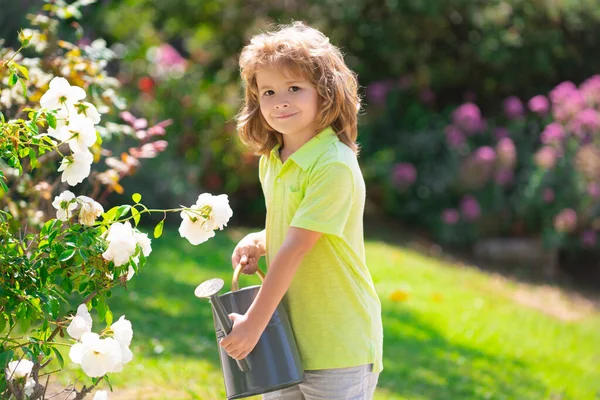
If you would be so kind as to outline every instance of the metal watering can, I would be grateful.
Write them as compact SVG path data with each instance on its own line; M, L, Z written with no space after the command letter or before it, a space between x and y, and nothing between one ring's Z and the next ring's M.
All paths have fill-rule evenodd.
M304 370L289 320L283 305L279 304L252 352L245 359L235 360L228 355L224 348L218 345L227 399L238 399L282 389L302 382ZM234 272L231 291L219 296L218 291L223 287L224 283L222 279L216 278L201 283L195 290L195 295L200 298L209 298L212 307L217 343L229 333L233 325L227 314L234 313L245 314L254 300L260 289L260 285L239 289L238 278L243 266L239 263ZM256 270L262 282L265 277L261 270Z

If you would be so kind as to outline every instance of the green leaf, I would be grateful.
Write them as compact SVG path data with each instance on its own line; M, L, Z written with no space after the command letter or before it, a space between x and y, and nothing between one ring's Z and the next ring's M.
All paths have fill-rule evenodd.
M119 206L115 206L103 214L102 215L104 221L111 221L115 220L115 217Z
M71 293L73 289L73 285L72 281L68 278L66 278L61 282L61 286L67 293Z
M49 127L56 129L56 116L52 113L48 113L47 112L46 117Z
M58 349L54 347L52 349L59 363L61 369L64 368L64 360L62 355Z
M158 238L162 235L163 231L164 223L165 220L163 219L155 226L154 231L154 238Z
M27 89L27 87L24 80L20 78L18 78L20 84L23 92L23 94L26 100L28 98Z
M119 206L116 213L115 220L117 220L122 217L126 216L129 212L131 208L131 206L129 205L121 205L123 206Z
M11 361L14 355L14 351L12 350L8 350L0 354L0 367L2 367L2 368L10 361Z
M140 202L142 197L141 194L137 193L135 193L132 195L132 199L136 204Z
M107 305L107 309L105 315L106 324L109 326L112 324L113 320L113 314Z
M29 80L29 76L27 68L23 66L16 63L14 63L14 66L20 71L22 76L25 77L26 80Z
M5 193L7 193L9 189L5 182L6 179L3 172L1 170L0 173L0 185Z
M134 206L131 210L131 211L135 225L136 227L139 223L140 217L140 213Z
M30 161L31 169L34 169L39 166L39 163L37 159L37 156L34 150L32 148L29 153L29 157Z
M100 318L100 322L105 320L107 311L109 310L104 298L99 298L96 307L97 311Z
M16 73L13 72L9 77L9 83L8 81L9 87L10 87L14 86L17 82L18 81L18 77Z
M6 314L2 313L0 315L0 333L3 332L6 326L6 320L5 315Z
M61 253L59 257L59 261L66 261L73 257L76 251L75 249L68 249Z

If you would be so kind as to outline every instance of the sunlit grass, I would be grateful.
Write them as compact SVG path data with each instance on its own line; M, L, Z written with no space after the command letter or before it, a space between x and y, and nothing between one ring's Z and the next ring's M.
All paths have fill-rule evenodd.
M367 245L368 262L383 305L385 336L385 369L380 378L376 399L519 399L572 399L576 400L595 399L600 387L600 314L596 311L577 321L567 322L520 304L511 297L514 287L484 272L431 258L409 249L368 240ZM230 254L235 244L236 232L231 229L201 246L193 247L172 231L153 243L154 249L144 270L130 282L128 290L116 289L109 303L116 318L123 314L132 322L134 330L132 349L135 358L122 372L111 376L115 392L110 399L225 399L209 302L195 298L193 291L200 282L218 276L229 282L231 278ZM256 277L242 277L241 285L257 284ZM72 376L81 375L75 367ZM395 291L397 301L389 299Z

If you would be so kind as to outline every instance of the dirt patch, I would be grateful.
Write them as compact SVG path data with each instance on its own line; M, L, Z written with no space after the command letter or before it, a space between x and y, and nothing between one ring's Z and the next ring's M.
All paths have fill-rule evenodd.
M542 312L547 315L554 317L567 322L579 321L596 313L600 308L600 299L593 299L586 297L574 292L569 292L564 289L554 286L546 284L542 285L533 285L521 283L517 283L495 273L491 285L498 291L522 305L524 305ZM516 288L509 287L509 283L516 286Z

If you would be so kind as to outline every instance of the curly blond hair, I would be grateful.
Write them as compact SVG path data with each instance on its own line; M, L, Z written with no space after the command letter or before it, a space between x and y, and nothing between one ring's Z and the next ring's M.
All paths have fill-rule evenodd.
M318 30L310 27L301 22L295 22L289 25L280 25L275 30L254 36L242 50L239 61L241 77L245 87L244 105L236 117L238 133L243 143L251 149L255 154L266 155L278 144L283 145L282 134L270 127L260 112L259 97L256 79L256 72L262 68L271 68L282 69L295 75L299 74L315 86L319 97L319 110L317 116L316 133L329 126L333 128L340 140L357 153L357 118L360 107L360 101L356 74L348 68L339 49L330 43L328 38Z

